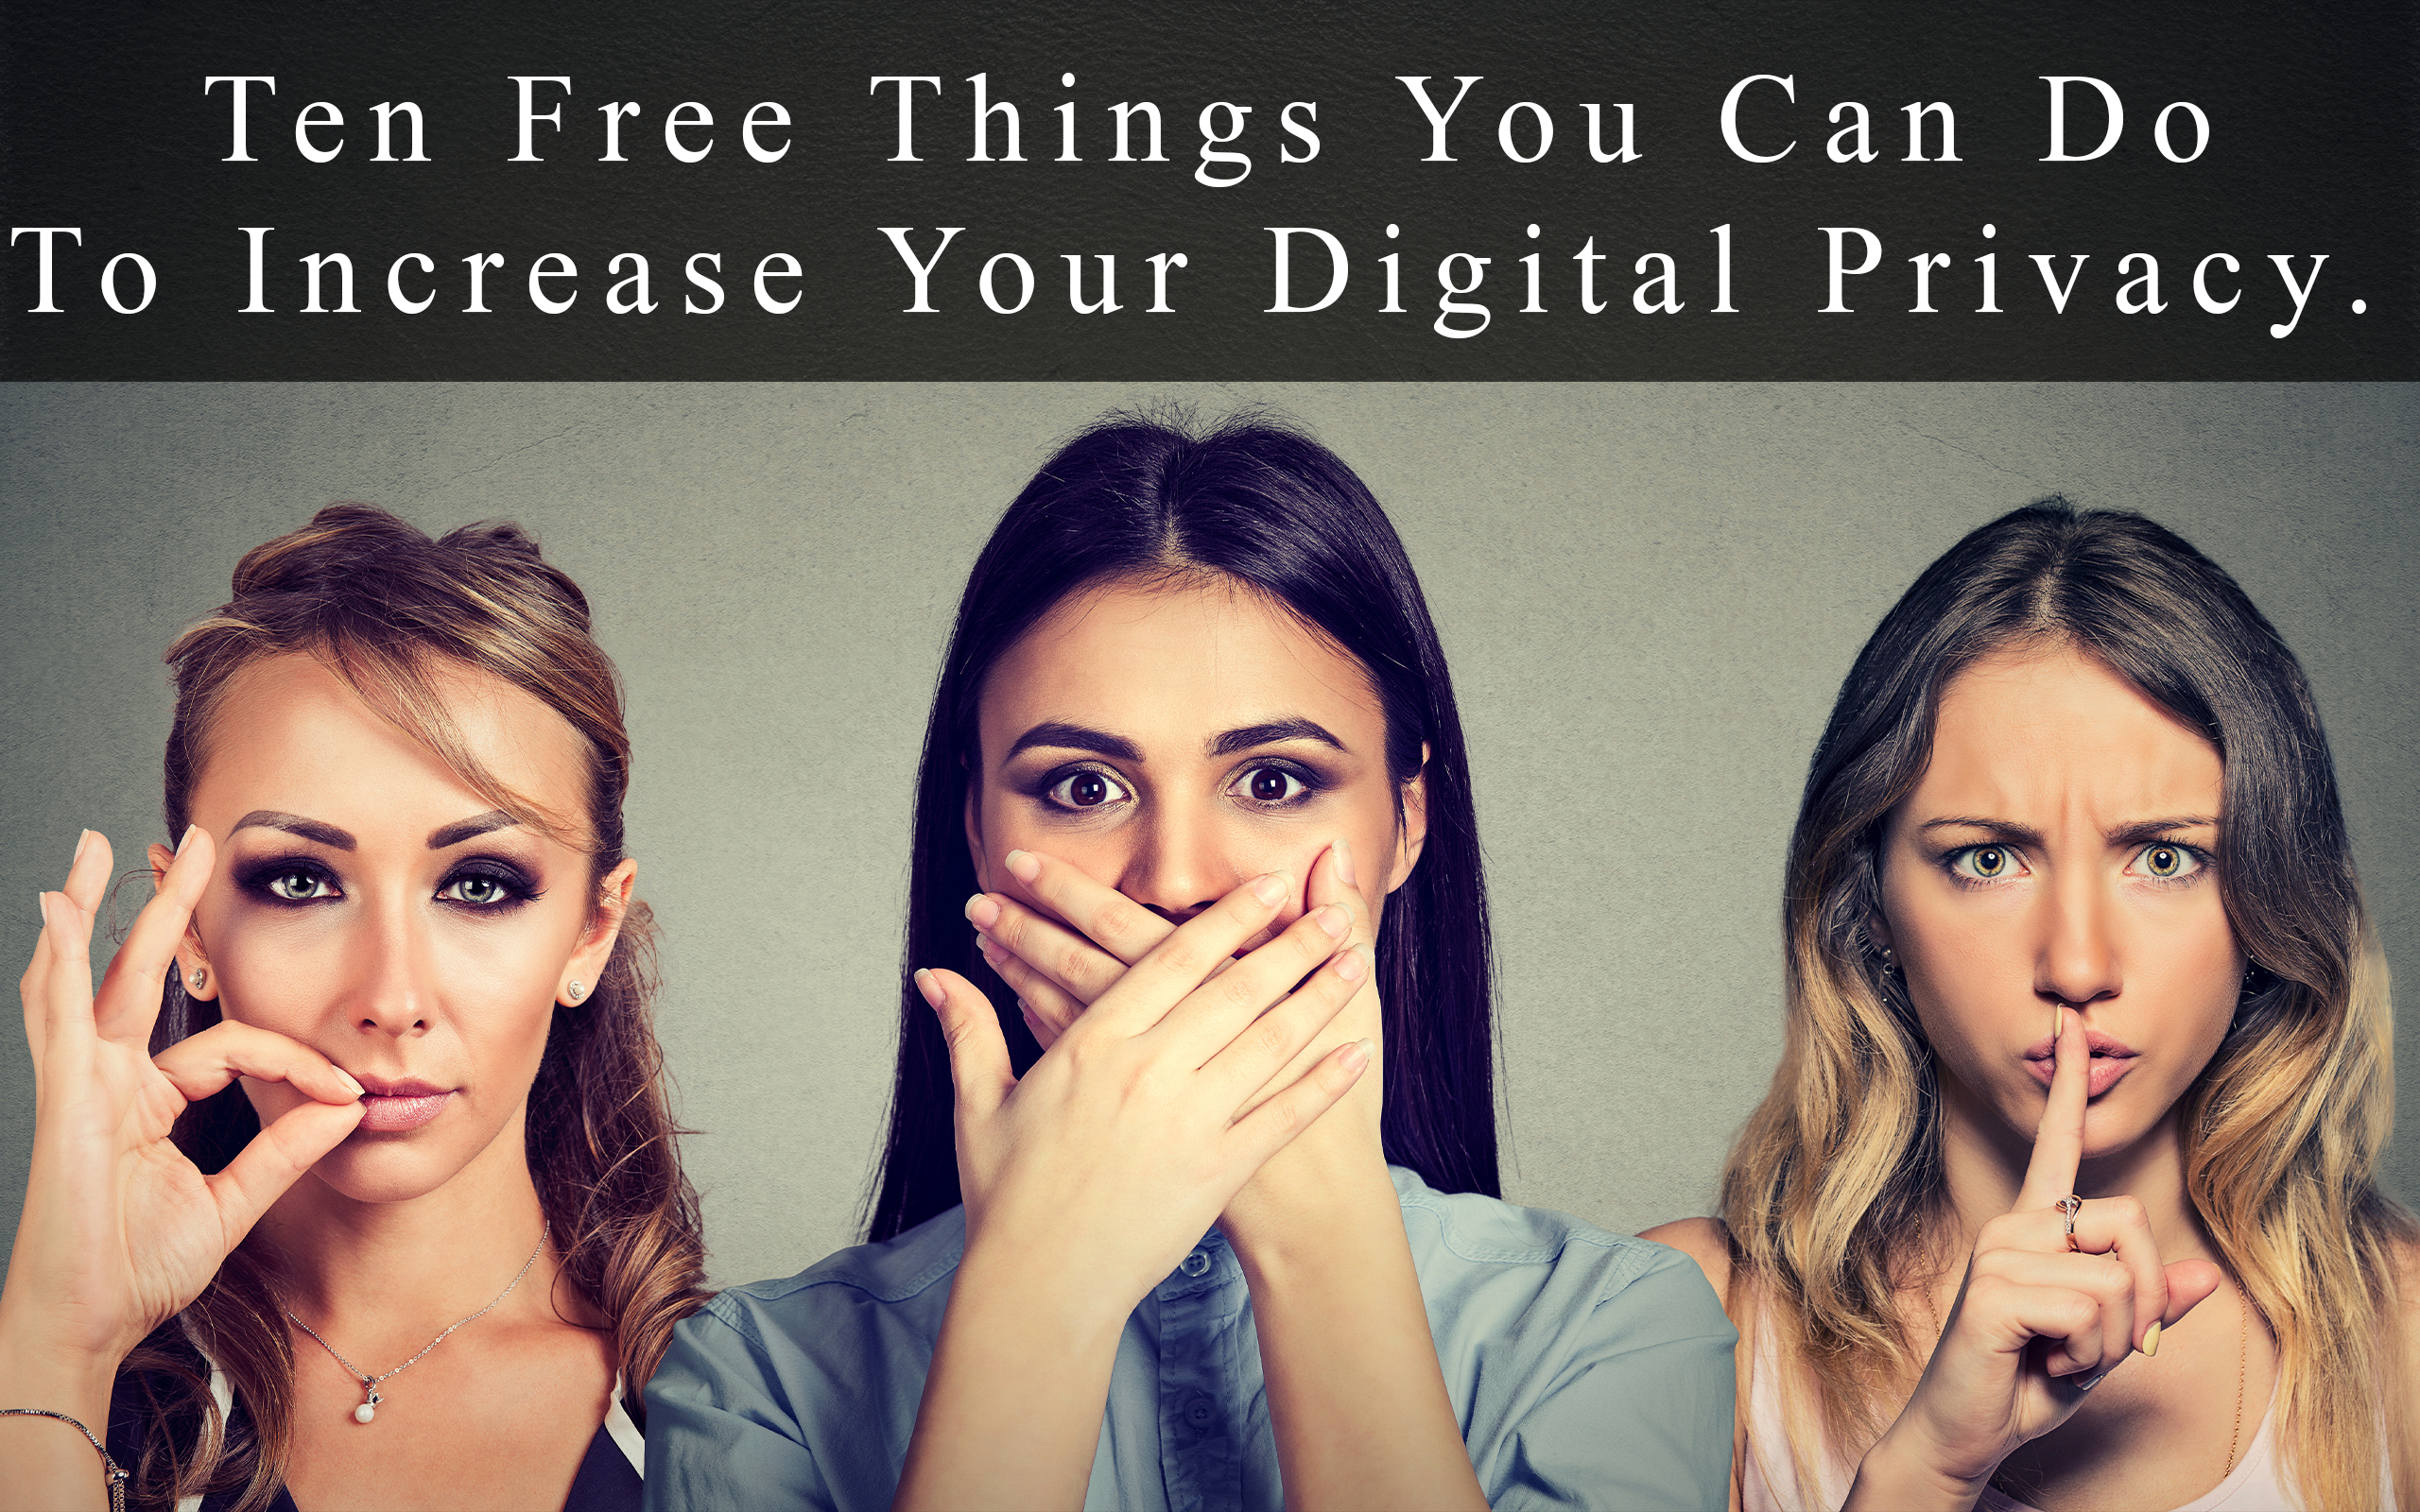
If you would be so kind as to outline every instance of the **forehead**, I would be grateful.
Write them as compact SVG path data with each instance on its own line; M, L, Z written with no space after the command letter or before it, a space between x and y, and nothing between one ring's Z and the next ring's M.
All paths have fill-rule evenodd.
M396 810L458 809L465 816L493 806L429 747L372 708L351 685L313 655L290 653L259 659L233 675L212 723L197 784L197 806L273 807L332 820ZM429 665L428 676L466 751L502 786L560 815L584 816L587 766L585 743L569 723L535 696L492 675L441 658Z
M1058 603L995 663L984 687L980 714L985 750L997 751L1031 724L1046 719L1078 723L1141 739L1189 747L1207 735L1281 715L1311 718L1359 747L1339 724L1383 730L1383 711L1361 663L1262 593L1229 578L1213 576L1163 586L1116 583L1074 593Z
M1913 797L1918 801L2003 817L2077 805L2106 820L2153 814L2216 814L2223 780L2217 748L2098 660L2068 646L2007 650L1980 660L1956 677L1942 694L1929 765Z

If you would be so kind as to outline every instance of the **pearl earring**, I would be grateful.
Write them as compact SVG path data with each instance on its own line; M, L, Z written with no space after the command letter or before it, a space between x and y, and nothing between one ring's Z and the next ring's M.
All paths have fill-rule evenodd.
M191 988L196 991L199 990L205 986L207 979L207 973L204 969L198 967L191 971L189 978Z
M586 988L582 983L577 980L573 980L568 983L566 993L572 1004L579 1004L586 992Z

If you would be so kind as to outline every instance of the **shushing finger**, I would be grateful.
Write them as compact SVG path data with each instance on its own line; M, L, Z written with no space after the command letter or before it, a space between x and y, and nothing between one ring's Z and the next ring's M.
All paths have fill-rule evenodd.
M2057 1008L2054 1072L2033 1150L2014 1211L2021 1211L2050 1207L2074 1192L2083 1148L2089 1088L2090 1050L2080 1017L2063 1003Z

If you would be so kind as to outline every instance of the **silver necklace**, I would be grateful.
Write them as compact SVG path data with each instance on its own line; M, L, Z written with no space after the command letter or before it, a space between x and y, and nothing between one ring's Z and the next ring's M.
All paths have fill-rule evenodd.
M377 1388L379 1384L409 1368L460 1327L477 1319L504 1300L518 1284L545 1247L548 1232L543 1223L541 1241L510 1283L490 1303L446 1328L414 1356L388 1372L373 1376L360 1370L322 1336L288 1309L280 1307L289 1320L321 1345L349 1373L360 1379L366 1393L366 1400L353 1411L355 1421L365 1425L374 1420L377 1406L385 1400Z

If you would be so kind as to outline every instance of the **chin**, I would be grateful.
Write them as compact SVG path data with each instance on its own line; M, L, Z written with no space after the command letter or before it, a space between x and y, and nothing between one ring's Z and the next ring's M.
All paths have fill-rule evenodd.
M310 1175L341 1197L359 1203L388 1204L413 1200L441 1189L469 1163L458 1150L378 1135L373 1143L362 1144L358 1133L317 1162Z

